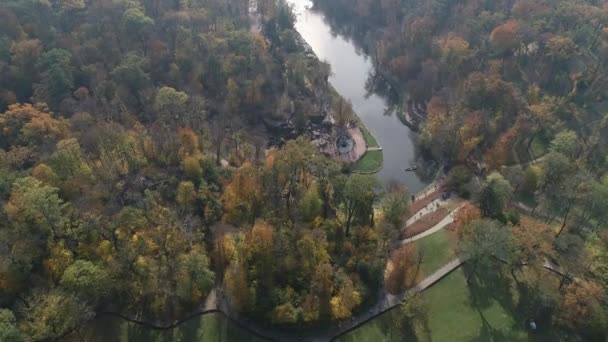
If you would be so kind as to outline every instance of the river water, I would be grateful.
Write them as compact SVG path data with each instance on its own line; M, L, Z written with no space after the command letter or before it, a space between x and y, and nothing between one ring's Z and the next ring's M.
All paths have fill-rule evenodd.
M384 168L376 175L385 184L392 180L396 180L408 186L411 193L415 193L421 190L426 184L416 173L403 171L415 163L414 133L398 119L396 115L385 115L388 104L384 99L375 94L368 95L365 86L369 73L373 67L370 59L349 39L333 32L326 21L323 13L311 10L312 2L308 0L286 0L293 5L297 17L296 28L320 59L330 64L333 73L330 79L331 84L343 97L351 100L355 111L369 130L376 138L383 149L384 155Z

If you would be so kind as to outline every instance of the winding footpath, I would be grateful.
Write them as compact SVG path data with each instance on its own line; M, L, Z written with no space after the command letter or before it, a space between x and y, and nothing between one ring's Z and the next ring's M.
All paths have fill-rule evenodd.
M415 286L399 294L392 294L382 291L379 295L375 305L365 311L365 312L325 330L321 330L309 332L300 332L292 330L286 331L277 330L271 326L265 326L253 321L242 315L231 310L227 299L223 293L222 285L218 283L208 296L204 304L199 310L181 320L163 325L131 318L117 313L106 312L101 314L117 316L130 322L146 326L153 329L162 330L171 329L190 319L207 314L221 314L238 327L259 338L271 341L295 341L318 342L330 342L352 331L385 313L397 307L410 296L425 291L465 263L468 258L458 257L453 259L422 280ZM461 204L447 215L444 219L430 229L410 238L399 241L398 245L404 245L436 233L453 222L456 212L465 204ZM560 275L565 276L560 267L548 260L541 266ZM420 211L426 214L433 212L442 206L433 203ZM415 215L408 223L415 223L415 218L425 215ZM497 259L507 264L507 260ZM426 196L420 196L419 200Z
M455 258L421 281L414 287L400 294L395 295L383 292L375 305L362 314L340 323L330 329L306 335L303 333L292 331L279 331L270 327L264 327L238 314L231 312L223 294L218 297L215 295L222 292L220 288L216 288L212 293L215 299L215 306L211 305L206 308L208 312L217 312L221 313L241 328L259 337L272 341L291 341L324 342L332 341L350 332L383 314L397 307L411 295L424 291L464 264L465 260L459 258Z
M456 212L464 205L462 205L451 212L437 224L431 228L414 236L398 241L396 244L403 245L419 240L428 236L436 233L440 231L454 222Z
M410 296L424 291L464 264L467 259L455 258L421 281L415 286L399 294L392 294L382 291L379 295L376 304L361 314L346 321L341 322L331 328L307 333L292 331L281 331L271 326L263 326L238 313L231 310L228 301L223 292L222 285L218 283L209 294L204 303L197 311L180 320L165 324L144 321L117 313L109 312L100 313L104 315L110 315L119 317L133 323L145 326L152 329L161 330L173 329L184 322L199 316L210 314L221 314L238 327L259 338L271 341L292 341L325 342L332 341L350 332L383 314L397 307ZM402 245L422 238L438 231L453 222L453 215L457 208L443 220L431 229L409 239L401 240ZM432 208L438 209L440 206L428 206L427 212L433 212Z

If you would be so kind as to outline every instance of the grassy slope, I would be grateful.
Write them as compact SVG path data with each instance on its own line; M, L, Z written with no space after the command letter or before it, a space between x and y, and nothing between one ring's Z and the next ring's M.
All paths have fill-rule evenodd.
M367 151L360 160L357 161L353 167L353 171L358 173L369 174L373 174L378 172L382 169L384 162L384 155L382 150L377 151ZM359 126L361 130L367 145L367 147L371 148L376 147L380 147L375 137L370 133L362 122L359 120Z
M378 172L382 169L384 161L384 156L382 151L367 151L360 160L357 161L353 167L353 171L358 173L369 174L373 174Z
M525 322L529 315L525 308L518 306L519 294L512 279L500 275L505 273L496 271L501 264L478 270L477 275L467 284L465 275L468 265L453 272L425 292L423 296L425 300L428 313L424 331L418 334L418 341L448 342L489 341L575 341L572 336L567 336L549 326L539 325L539 332L530 335L525 328ZM385 314L337 340L341 342L370 341L406 341L398 327L399 310L395 309ZM421 240L416 247L433 250L437 247L449 245L449 241L439 233ZM427 259L423 268L431 269L434 264L442 265L441 258L450 259L449 253L430 253L431 258ZM546 278L557 286L558 282L557 278ZM554 276L547 271L547 277Z
M360 121L359 126L363 134L365 140L368 147L379 147L379 145L376 139L367 129Z
M511 329L516 325L512 316L493 298L486 298L483 306L479 306L479 311L473 304L473 300L462 269L458 269L423 294L427 304L428 316L425 331L418 336L420 341L433 341L437 342L446 341L454 342L477 341L517 341L525 339L525 333L520 329ZM402 341L404 337L397 329L398 309L392 311L348 334L337 340L342 342L359 341ZM490 324L491 328L483 323L480 312Z
M422 239L415 241L414 244L418 252L422 252L423 258L423 262L421 266L421 276L425 277L431 274L442 266L447 263L455 257L455 248L454 233L444 229L436 233Z

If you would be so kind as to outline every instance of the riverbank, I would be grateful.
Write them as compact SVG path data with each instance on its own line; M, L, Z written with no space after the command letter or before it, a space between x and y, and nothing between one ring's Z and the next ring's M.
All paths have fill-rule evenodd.
M422 176L423 172L404 172L407 168L417 164L418 155L415 147L416 133L402 124L393 110L393 103L381 90L378 94L370 84L370 75L374 75L374 67L371 57L358 47L354 41L345 37L339 30L333 30L323 13L310 8L312 4L309 0L288 0L297 14L296 29L312 48L318 58L330 64L332 72L329 79L331 84L343 97L351 100L353 109L361 123L374 139L365 138L371 148L375 145L382 147L382 153L369 151L358 164L356 170L373 173L384 186L396 181L407 186L413 194L428 185L428 180Z
M356 161L351 162L351 171L355 173L373 175L381 171L384 165L384 154L383 149L378 142L376 138L369 130L361 119L361 118L353 108L353 119L355 126L360 130L360 137L358 132L355 137L352 132L349 132L355 142L355 149L362 148L361 144L364 144L363 153L357 153L358 157ZM343 98L341 94L330 84L331 93L332 99Z

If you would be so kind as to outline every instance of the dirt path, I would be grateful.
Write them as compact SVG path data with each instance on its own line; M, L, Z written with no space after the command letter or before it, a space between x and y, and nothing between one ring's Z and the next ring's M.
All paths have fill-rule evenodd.
M364 155L367 150L366 143L362 132L360 128L356 126L348 129L348 133L351 137L355 143L354 150L354 154L353 159L355 161L359 159Z

